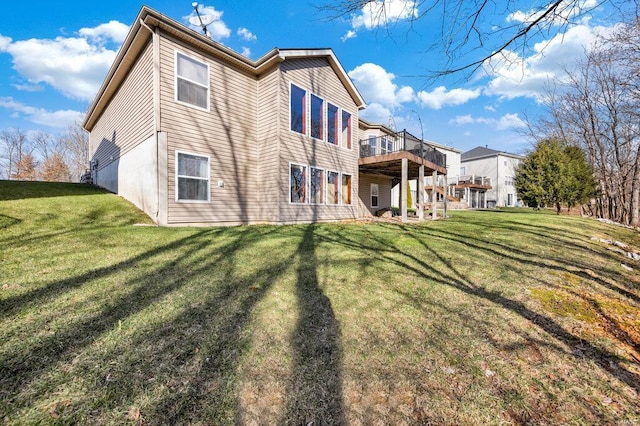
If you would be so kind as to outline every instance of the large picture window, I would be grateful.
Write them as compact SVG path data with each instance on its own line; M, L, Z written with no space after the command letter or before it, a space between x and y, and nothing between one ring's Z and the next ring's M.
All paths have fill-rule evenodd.
M335 205L339 203L340 190L340 186L339 173L337 172L328 171L327 174L326 199L326 203L331 205Z
M351 192L352 179L351 175L346 174L342 174L341 200L342 205L351 205Z
M207 64L187 56L176 51L176 100L188 104L204 109L208 109L209 105L209 69Z
M324 170L311 167L310 172L311 172L310 181L310 202L314 204L322 204L324 201Z
M323 121L324 109L324 100L318 96L311 94L311 137L318 139L324 139L324 125Z
M337 106L328 103L327 108L327 142L328 142L334 145L338 145L339 129L339 121L338 123L339 115L339 110Z
M177 152L177 186L176 199L179 201L198 201L205 202L209 201L209 157Z
M294 164L290 164L290 199L291 203L307 203L306 191L307 171L307 166Z
M351 149L352 142L351 139L352 132L351 127L352 127L351 118L351 114L343 110L342 113L342 135L341 139L343 148Z
M291 130L302 134L306 134L306 102L307 92L303 89L292 84L290 90L290 122Z

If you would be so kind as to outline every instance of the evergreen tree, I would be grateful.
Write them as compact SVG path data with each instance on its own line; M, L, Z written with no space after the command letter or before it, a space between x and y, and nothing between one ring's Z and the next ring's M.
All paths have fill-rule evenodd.
M578 147L569 145L556 139L545 139L537 143L534 150L521 162L516 172L515 181L516 189L520 197L528 206L536 208L553 205L559 214L562 204L566 204L569 208L587 200L595 192L595 182L590 168L586 162L583 151Z

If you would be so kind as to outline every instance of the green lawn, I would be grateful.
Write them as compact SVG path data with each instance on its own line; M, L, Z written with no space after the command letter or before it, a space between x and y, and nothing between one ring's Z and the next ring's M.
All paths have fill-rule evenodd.
M0 422L7 424L129 424L316 424L640 424L640 265L602 240L620 241L640 250L640 233L588 219L525 210L452 212L449 219L410 225L361 223L215 228L164 228L149 226L149 219L119 197L82 184L0 182Z

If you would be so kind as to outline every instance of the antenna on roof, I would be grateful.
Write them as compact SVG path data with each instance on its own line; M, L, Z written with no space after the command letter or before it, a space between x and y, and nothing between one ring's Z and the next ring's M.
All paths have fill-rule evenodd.
M195 11L196 15L189 18L189 22L193 25L197 26L201 26L204 35L211 38L210 34L207 28L207 24L208 26L214 20L214 16L205 14L201 15L198 9L198 2L193 2L192 5Z

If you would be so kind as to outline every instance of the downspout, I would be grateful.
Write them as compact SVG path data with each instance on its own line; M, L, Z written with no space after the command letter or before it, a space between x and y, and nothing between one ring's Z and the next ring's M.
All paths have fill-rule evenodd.
M152 39L152 63L153 107L153 134L155 139L156 169L156 214L155 221L161 224L166 224L166 216L164 212L164 203L160 200L167 195L161 189L161 180L160 176L161 164L160 141L158 135L160 128L160 110L159 87L160 82L159 73L159 60L160 52L159 45L158 28L152 29L141 18L139 22L141 26L147 29L151 33Z

